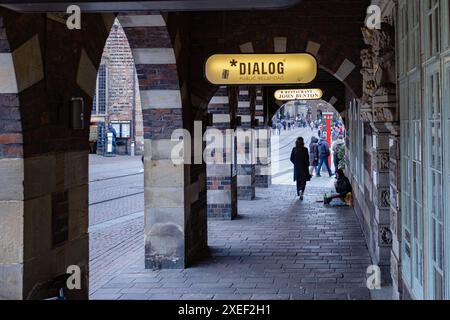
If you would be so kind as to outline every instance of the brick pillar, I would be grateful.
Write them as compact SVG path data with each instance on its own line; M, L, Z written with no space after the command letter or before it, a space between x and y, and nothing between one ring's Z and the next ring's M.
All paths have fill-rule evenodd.
M258 120L256 147L257 147L257 158L255 168L255 181L256 187L264 188L268 188L271 184L271 128L267 125L268 121L268 116L265 116L264 111L264 104L262 92L262 88L258 88L256 91L255 119Z
M184 163L183 153L171 154L174 147L184 148L179 141L171 141L173 130L194 127L189 123L184 123L184 114L193 108L183 108L183 103L189 99L182 99L177 68L175 52L180 52L181 48L173 48L164 18L159 14L122 14L119 18L130 43L138 76L143 116L145 145L144 149L145 159L144 163L145 177L145 227L144 231L145 247L145 268L183 268L206 247L206 212L199 201L206 189L204 178L200 178L193 164ZM183 136L184 141L188 141L191 137ZM202 230L197 230L197 226L202 226ZM199 178L194 180L191 175Z
M3 25L3 17L0 16L0 33L3 37L0 48L0 55L2 66L0 73L2 80L0 87L0 177L2 185L0 189L0 300L7 299L22 299L23 295L24 229L24 189L23 185L24 179L24 167L22 141L23 141L19 98L14 65L9 43L6 39L6 31Z
M5 84L0 86L0 177L2 184L0 191L0 300L7 299L23 299L23 292L24 236L24 163L22 145L22 129L19 105L19 98L15 81L15 75L12 55L7 48L0 48L0 56L3 62L1 75ZM0 25L3 20L0 16ZM0 33L5 31L0 28Z
M375 214L373 223L375 227L372 231L379 233L373 237L377 243L375 250L377 261L376 262L381 269L382 273L382 282L386 284L391 284L390 269L390 265L392 242L390 211L390 179L389 172L390 168L389 139L390 133L384 123L372 123L373 131L372 142L372 165L373 171L374 195L373 200L375 208Z
M253 150L255 146L255 138L252 130L255 114L254 112L256 104L256 94L254 88L240 87L239 90L239 96L237 114L241 119L241 125L237 132L238 139L237 148L237 167L238 199L247 200L251 200L255 199L255 189L256 185L255 176L256 172L255 167ZM246 139L240 139L238 137L246 135Z
M231 150L226 149L220 156L219 154L217 163L207 164L207 203L208 217L226 219L234 219L237 215L237 176L235 170L233 170L233 159L228 159L227 154L233 156ZM228 91L226 87L220 87L210 102L208 108L208 112L212 115L213 126L207 129L217 129L223 134L232 129L232 112L229 100ZM207 142L211 137L207 135Z
M69 266L79 266L81 289L66 291L70 300L88 298L88 272L89 254L88 231L88 140L90 111L97 73L96 68L100 60L102 49L107 35L106 24L101 15L84 15L85 28L75 34L67 32L67 27L43 14L33 14L19 15L14 12L1 9L0 15L0 185L0 299L42 299L55 294L48 285L56 276L66 273ZM69 125L68 119L70 102L74 97L83 99L85 107L84 131ZM45 35L50 28L52 32L51 42ZM72 50L66 50L69 42ZM13 30L21 30L19 34Z

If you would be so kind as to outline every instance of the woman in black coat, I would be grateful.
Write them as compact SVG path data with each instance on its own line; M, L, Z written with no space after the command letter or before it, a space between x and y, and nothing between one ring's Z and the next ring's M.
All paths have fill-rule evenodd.
M304 139L300 137L296 142L296 147L292 151L290 160L294 165L294 179L297 183L297 195L300 196L300 199L303 200L304 193L306 186L307 181L310 181L311 176L309 172L309 163L310 165L309 156L309 152L307 148L305 148Z

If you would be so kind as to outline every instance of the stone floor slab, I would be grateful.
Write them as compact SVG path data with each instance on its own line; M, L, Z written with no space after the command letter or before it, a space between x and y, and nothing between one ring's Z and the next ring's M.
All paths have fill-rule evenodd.
M207 300L290 299L295 300L318 299L369 299L370 295L365 287L366 268L371 264L369 255L361 229L354 212L351 208L339 208L325 207L320 202L324 190L316 185L321 183L317 182L307 188L305 199L302 203L295 195L295 187L287 185L275 185L267 189L257 189L258 198L253 201L239 201L239 218L233 221L208 221L208 238L210 249L210 257L184 270L144 270L143 248L132 257L122 271L93 294L92 298L130 299L135 298L179 300L180 299Z

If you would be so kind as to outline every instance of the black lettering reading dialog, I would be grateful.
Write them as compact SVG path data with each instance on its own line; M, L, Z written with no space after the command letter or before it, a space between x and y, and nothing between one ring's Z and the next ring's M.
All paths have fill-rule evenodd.
M262 63L252 63L248 62L250 63L240 63L239 66L240 71L240 75L276 75L276 74L280 75L284 74L284 63L282 62L275 63L273 62L268 63L270 64Z

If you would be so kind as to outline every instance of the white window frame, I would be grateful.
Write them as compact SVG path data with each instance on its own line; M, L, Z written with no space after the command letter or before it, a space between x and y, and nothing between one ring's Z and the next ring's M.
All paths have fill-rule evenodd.
M435 217L432 213L432 209L442 210L442 216L437 219L444 224L443 233L443 242L438 245L444 248L442 262L443 286L442 291L444 299L450 299L450 253L447 249L450 245L450 201L446 201L450 191L450 132L450 16L450 0L439 0L429 9L430 0L400 0L398 15L398 43L406 42L409 50L413 48L421 52L402 54L400 47L397 57L399 72L399 92L401 119L401 178L402 242L401 249L403 280L413 297L417 299L435 299L435 293L433 253L429 250L433 248L431 227ZM417 139L411 139L414 134L412 99L416 99L406 87L410 88L413 81L420 84L419 102L421 107L422 157L421 161L422 169L423 249L424 256L423 275L423 287L417 279L414 268L418 268L414 242L414 196L413 182L406 179L404 175L412 176L413 165L415 156L413 146ZM434 121L430 119L431 113L431 88L429 76L435 73L439 80L439 91L436 98L440 102L442 111L440 121L440 137L442 146L438 149L434 149L442 158L442 164L432 169L432 137L431 126ZM433 192L433 173L441 173L442 169L442 186ZM406 229L410 230L410 244L411 255L409 259L405 251L406 245ZM433 37L436 41L434 50L430 55L430 24L433 31ZM402 10L408 10L408 22L403 21ZM419 22L415 17L414 4L418 4ZM442 199L436 200L435 192L442 192ZM406 63L408 67L406 72L402 73L402 66ZM434 14L433 23L428 22L430 14ZM410 154L405 154L406 146L410 150ZM434 201L438 201L437 208L433 206ZM415 243L421 243L419 238ZM404 35L407 27L407 36Z
M441 33L442 45L442 51L445 52L449 52L450 50L450 0L442 0L441 9L441 13L442 29Z
M450 159L450 54L444 58L443 71L442 70L444 87L443 94L443 117L444 125L443 123L444 133L443 141L444 149L444 191L444 195L450 194L450 161L447 160ZM450 254L447 252L450 245L450 201L448 200L444 202L444 229L445 227L444 241L447 254L444 258L446 264L444 272L445 272L445 298L450 300Z
M401 216L402 234L402 244L401 248L402 268L403 277L407 284L412 290L412 245L411 236L409 238L410 257L408 257L406 253L406 231L411 235L411 221L412 220L410 206L411 208L411 196L410 192L411 188L410 180L410 164L411 160L410 149L410 141L405 137L409 136L410 128L410 112L408 106L408 84L407 79L405 79L399 83L400 108L401 118L400 127L401 125L401 144L400 148L401 160L401 209L403 213Z
M426 243L425 247L427 253L426 257L427 269L426 279L427 285L426 299L435 299L435 291L433 271L434 264L432 258L432 234L431 229L433 225L432 223L433 218L431 214L431 206L432 204L430 200L433 194L432 187L432 172L434 170L431 166L431 147L429 129L430 131L430 108L431 94L429 86L429 82L431 75L439 74L439 83L442 88L442 82L441 65L439 61L428 64L425 69L425 81L424 86L425 90L424 105L424 109L425 113L423 117L424 127L423 125L424 141L424 174L423 181L425 186L427 186L424 191L425 192L424 197L427 216L426 215L425 234ZM443 293L445 297L445 282L446 276L444 265L443 272L444 282ZM442 123L442 113L441 116L441 131L443 126ZM439 95L439 97L439 103L443 103ZM445 228L444 231L443 238L445 238ZM445 255L443 258L445 263ZM444 177L444 172L441 173Z
M420 67L420 0L407 0L408 16L408 72L416 70Z
M416 299L422 299L425 279L425 264L424 253L425 253L423 232L424 228L424 203L422 193L423 171L423 159L421 149L416 153L417 144L422 146L423 128L421 128L421 135L417 135L415 131L415 125L417 122L421 123L422 114L415 118L414 111L421 110L420 73L416 73L402 80L399 85L401 121L401 187L402 197L401 201L402 213L402 247L403 271L404 277L410 290ZM413 210L418 203L420 207L418 225L418 232L423 235L416 234L414 219L415 210ZM416 184L412 181L414 165L419 163L420 180ZM409 234L409 244L410 258L406 254L406 234L407 230ZM416 247L420 248L422 255L421 267L418 268L418 255L416 251ZM419 269L421 273L422 282L417 281L416 272ZM415 194L414 190L419 184L420 186Z
M439 19L439 22L441 22L441 4L439 0L437 0L435 5L429 10L429 5L432 0L421 0L421 8L423 25L422 38L424 39L423 44L423 50L425 57L425 59L429 60L433 58L437 59L439 55L442 45L441 41L442 37L441 33L441 29L438 28L430 30L429 19L432 15L431 19ZM435 52L430 44L436 44L437 46ZM432 23L432 28L436 27L436 23ZM429 52L431 47L432 52ZM433 39L436 42L432 42ZM431 37L429 36L431 32ZM439 24L442 25L442 23ZM436 39L433 38L436 37Z
M403 0L399 2L398 17L398 43L399 57L408 57L408 9L407 0ZM404 59L398 59L398 65L399 75L402 76L406 75L408 67L408 58Z
M424 231L425 225L424 221L425 213L422 184L424 180L423 172L424 164L422 145L424 134L422 122L423 115L422 108L420 73L416 73L410 77L408 83L408 93L410 101L408 105L410 122L409 131L410 129L409 137L414 137L409 139L410 143L410 164L411 174L413 177L414 167L417 163L419 167L420 181L414 185L414 181L411 181L410 191L411 197L411 205L410 203L411 215L412 253L412 273L411 275L413 287L413 292L417 298L422 299L423 295L425 279L425 261ZM415 276L418 266L418 256L416 253L416 246L420 247L422 253L421 270L422 283L421 284ZM417 204L420 208L419 218L417 220L419 227L418 233L422 234L421 236L414 231L414 218L415 211L413 206ZM416 125L420 124L420 135L416 131ZM417 145L420 145L419 149L416 153ZM414 113L419 112L418 118ZM420 200L415 197L420 195ZM416 187L417 196L414 193Z

